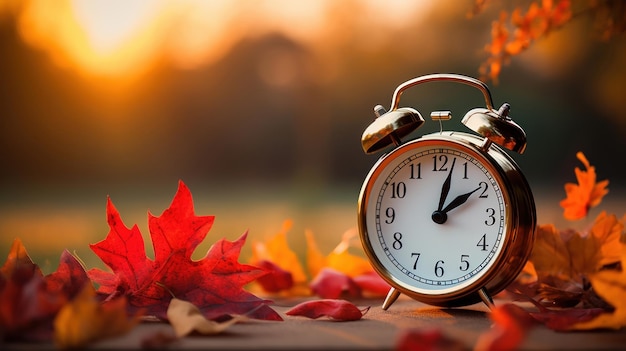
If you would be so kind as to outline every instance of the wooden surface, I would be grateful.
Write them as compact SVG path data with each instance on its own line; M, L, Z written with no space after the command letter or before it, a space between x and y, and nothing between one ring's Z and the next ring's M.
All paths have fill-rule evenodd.
M362 320L350 322L337 322L324 319L312 320L301 317L286 316L284 312L302 300L277 300L274 307L284 318L284 322L252 321L235 325L222 334L213 336L190 336L166 345L170 349L255 350L393 350L396 346L400 333L411 328L426 331L436 329L440 330L447 336L461 342L471 351L480 335L489 330L491 326L486 306L479 304L463 308L445 309L425 305L402 296L389 310L383 311L380 307L382 300L363 300L354 302L359 307L372 306ZM626 350L626 330L614 331L571 332L561 333L552 331L542 326L536 326L519 349L527 350ZM173 331L167 323L145 322L136 327L128 335L95 343L89 346L95 349L141 349L143 341L160 332L166 335L173 335ZM54 344L1 344L2 350L15 349L31 350L54 349Z

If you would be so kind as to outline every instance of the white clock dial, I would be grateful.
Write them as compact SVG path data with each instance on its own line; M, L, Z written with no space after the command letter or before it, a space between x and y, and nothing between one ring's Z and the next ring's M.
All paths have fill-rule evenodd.
M370 175L368 186L369 197L365 205L367 238L370 248L389 279L413 292L429 295L444 294L460 290L473 284L488 272L500 255L507 231L507 208L499 176L477 152L453 143L421 143L405 147L401 152L393 152L385 157L375 172Z

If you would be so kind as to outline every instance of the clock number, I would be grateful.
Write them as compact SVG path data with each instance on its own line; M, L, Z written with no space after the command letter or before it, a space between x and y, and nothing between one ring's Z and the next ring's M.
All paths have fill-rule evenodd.
M479 188L483 190L482 191L480 195L479 194L479 198L486 198L489 196L486 193L488 189L488 185L485 181L479 183Z
M420 253L411 253L411 257L415 257L414 263L413 266L413 270L416 270L417 269L417 265L420 255Z
M444 274L444 269L442 265L444 264L444 262L443 260L439 260L435 265L435 275L438 277L442 277Z
M469 269L470 265L469 261L467 260L469 257L469 255L462 254L461 257L461 263L464 265L459 266L459 269L462 271L466 271Z
M487 246L488 246L486 242L486 234L483 234L483 235L479 241L476 246L479 247L481 247L481 251L487 251Z
M403 245L401 241L402 239L402 233L398 232L395 232L393 236L394 238L394 242L393 240L392 246L395 250L399 250L401 249Z
M496 220L495 215L495 209L493 208L487 208L486 211L488 215L488 220L487 218L484 222L487 226L491 226L495 224Z
M390 224L394 222L395 218L395 212L394 208L390 207L388 207L385 212L385 214L387 218L385 221L385 223Z
M418 165L412 164L410 166L410 179L422 179L421 176L421 163L416 164Z
M448 159L447 155L443 154L437 157L437 155L433 156L433 171L446 171L448 170L446 164L447 166ZM437 167L438 161L441 163L440 167Z
M465 161L463 165L464 167L464 175L462 179L468 179L468 163L466 162Z
M392 184L391 182L392 191L391 198L404 198L406 194L406 184L403 182L393 182Z

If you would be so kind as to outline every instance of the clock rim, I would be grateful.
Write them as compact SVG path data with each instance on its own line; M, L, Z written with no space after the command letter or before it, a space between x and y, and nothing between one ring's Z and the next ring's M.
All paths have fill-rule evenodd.
M457 306L468 305L482 301L479 290L484 289L492 296L503 290L515 279L524 266L532 249L536 224L536 212L532 192L529 185L519 167L512 158L496 145L491 144L486 151L482 149L485 140L474 135L460 132L438 132L412 140L397 147L379 158L366 177L359 195L357 216L359 233L364 250L377 273L394 288L419 301L434 305L445 306ZM374 252L367 230L367 206L372 196L372 187L385 165L409 151L420 147L436 145L465 152L479 161L492 175L499 184L505 207L505 222L503 233L502 248L492 264L483 272L479 272L479 277L467 286L445 293L432 292L433 294L420 293L408 284L397 279L384 266Z

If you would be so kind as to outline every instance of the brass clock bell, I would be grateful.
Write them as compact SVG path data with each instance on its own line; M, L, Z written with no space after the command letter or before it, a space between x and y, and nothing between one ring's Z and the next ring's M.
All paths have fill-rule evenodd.
M398 108L402 93L409 88L419 84L435 81L451 81L461 83L478 88L483 94L486 102L486 108L475 108L466 113L461 122L470 129L492 142L505 148L522 154L526 147L526 135L522 128L509 117L510 104L504 103L497 111L493 109L493 104L489 88L483 82L474 78L452 74L433 74L420 77L407 81L396 88L392 98L391 110L387 113L382 105L377 105L374 109L376 119L364 132L361 139L363 149L367 154L376 152L392 144L399 145L402 138L422 126L425 120L417 110L408 107ZM452 115L434 112L431 116L434 120L450 119Z

